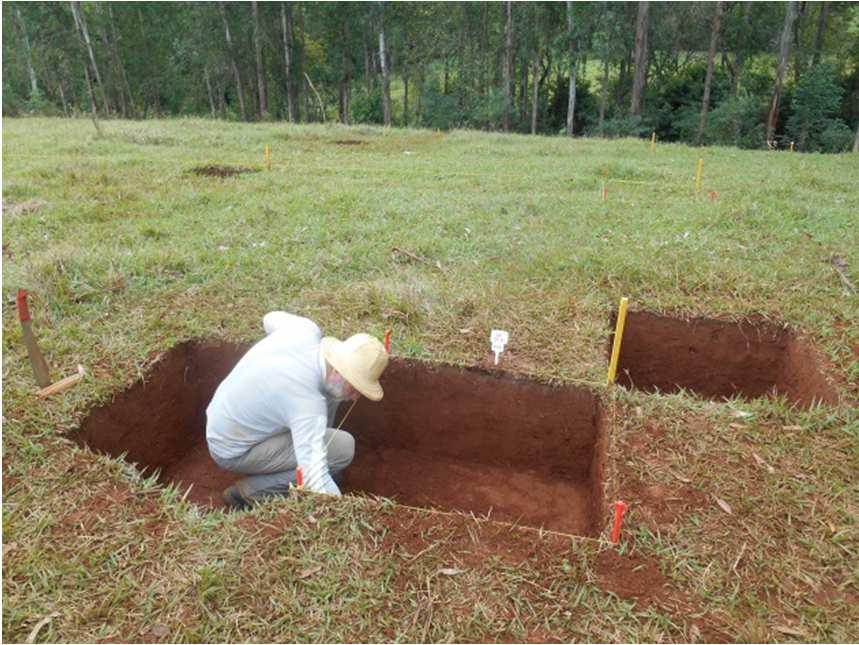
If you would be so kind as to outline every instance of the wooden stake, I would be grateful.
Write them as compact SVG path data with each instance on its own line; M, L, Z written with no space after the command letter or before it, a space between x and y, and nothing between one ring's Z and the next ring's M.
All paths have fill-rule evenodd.
M652 134L651 139L651 144L650 148L651 152L655 152L656 140L656 135L655 130Z
M601 200L604 202L608 201L607 200L607 187L604 183L601 190Z
M790 152L793 153L794 151L794 141L791 141L790 144Z
M83 365L78 365L78 369L77 373L39 390L36 393L37 397L44 398L68 389L83 379L85 372Z
M623 296L620 300L611 356L607 379L607 384L612 385L615 381L621 345L628 305L628 298Z
M271 149L269 145L266 145L264 152L265 163L268 170L271 170Z
M697 194L700 190L703 171L704 162L703 158L699 158L698 162L695 183L695 191Z
M619 500L615 502L615 513L613 527L611 533L611 542L614 544L618 543L620 537L623 517L628 509L628 505L624 502Z

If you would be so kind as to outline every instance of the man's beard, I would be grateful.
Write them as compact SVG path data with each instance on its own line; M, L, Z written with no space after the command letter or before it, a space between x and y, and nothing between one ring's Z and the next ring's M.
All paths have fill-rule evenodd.
M344 401L348 400L346 393L346 380L338 379L332 383L328 380L325 381L324 386L325 393L327 398L337 401Z

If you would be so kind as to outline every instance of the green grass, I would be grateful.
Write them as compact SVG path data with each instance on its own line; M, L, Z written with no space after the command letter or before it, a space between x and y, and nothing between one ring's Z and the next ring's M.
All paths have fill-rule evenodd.
M829 260L844 257L854 284L859 282L859 158L660 145L651 153L648 142L269 124L229 124L197 120L104 123L104 139L84 120L6 119L3 140L3 350L3 640L23 641L41 618L59 612L38 634L39 641L148 640L205 641L380 640L701 640L711 628L736 640L851 640L859 630L857 555L859 336L857 297L847 292ZM650 522L645 509L630 513L626 549L656 564L672 590L665 600L648 605L614 595L601 578L597 555L608 543L524 535L534 549L531 558L471 557L466 537L493 530L484 523L463 520L460 534L422 524L420 558L387 523L396 511L389 503L300 497L241 516L202 513L121 462L79 450L61 437L95 405L141 377L155 356L184 338L258 339L262 314L277 307L309 316L331 335L393 330L395 353L467 365L483 359L493 326L511 330L510 350L540 378L572 380L600 390L611 418L607 496L624 495L620 483L633 478L674 490L685 480L708 499L728 500L732 515L707 502L668 527ZM686 395L656 397L604 388L609 313L624 294L637 309L738 319L758 315L789 324L808 335L828 358L841 405L797 412L778 399L717 404ZM13 305L17 288L31 289L36 332L57 379L84 363L91 375L80 385L47 403L37 400ZM256 167L262 170L221 180L188 172L207 163ZM693 193L698 156L705 160L703 190ZM46 202L32 211L6 210L29 199ZM272 145L274 169L263 170L263 147ZM366 146L334 146L343 138L365 140ZM752 452L775 468L772 474L755 462ZM452 577L437 573L451 566L463 569ZM607 176L608 202L598 195ZM395 247L427 259L416 262Z

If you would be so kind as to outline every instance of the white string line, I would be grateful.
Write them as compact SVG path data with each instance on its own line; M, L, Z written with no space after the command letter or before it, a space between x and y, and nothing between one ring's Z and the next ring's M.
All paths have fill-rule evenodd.
M358 399L353 400L351 405L343 417L335 430L335 431L339 431L358 401ZM336 435L332 432L332 436L326 444L325 446L326 452L329 445Z

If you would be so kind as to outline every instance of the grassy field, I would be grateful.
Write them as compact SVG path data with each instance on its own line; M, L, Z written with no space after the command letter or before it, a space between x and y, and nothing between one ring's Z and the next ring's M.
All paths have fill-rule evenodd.
M616 141L273 124L228 124L199 120L106 122L100 139L88 120L5 119L3 131L3 641L24 641L36 626L38 641L644 640L851 641L859 634L859 417L859 305L832 265L859 284L859 156L774 153ZM64 437L94 407L142 377L157 354L188 338L257 339L262 315L275 308L310 316L331 336L392 329L396 354L467 365L483 360L492 326L510 330L514 370L593 387L603 398L610 424L607 491L635 499L619 551L607 542L504 529L469 516L438 523L430 515L360 498L319 499L307 493L264 505L247 514L205 513L122 462L77 448ZM782 399L714 403L685 393L659 397L604 386L609 318L621 295L636 309L736 319L759 315L806 333L825 356L840 404L795 411ZM56 378L84 364L90 373L83 383L46 403L38 399L15 315L15 292L30 289L35 329ZM191 169L214 163L260 170L225 178L198 176ZM697 158L704 158L703 188L693 191ZM262 165L265 145L272 147L273 168Z

